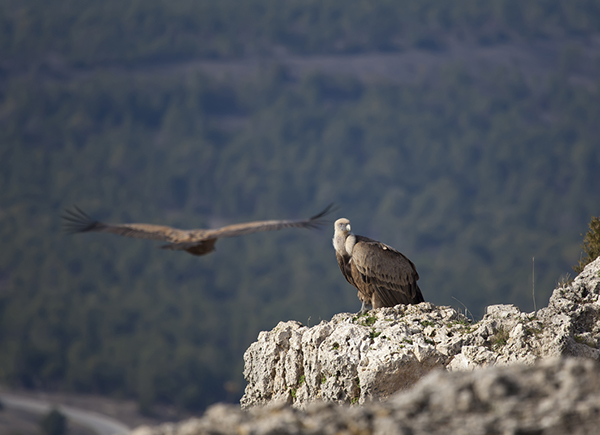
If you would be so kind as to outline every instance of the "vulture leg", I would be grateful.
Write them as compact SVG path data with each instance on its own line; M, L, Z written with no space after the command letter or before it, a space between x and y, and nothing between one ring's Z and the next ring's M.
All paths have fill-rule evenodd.
M362 315L366 313L371 309L367 307L367 304L363 299L360 311L356 314L361 315ZM369 303L369 307L373 307L370 305Z
M366 305L364 301L362 301L361 309L360 310L358 314L361 315L365 313L365 312L369 310L367 308L366 310Z

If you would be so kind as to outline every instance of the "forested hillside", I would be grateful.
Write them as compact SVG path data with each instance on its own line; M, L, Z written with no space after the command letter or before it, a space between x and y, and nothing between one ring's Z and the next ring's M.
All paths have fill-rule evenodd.
M242 393L242 353L261 331L291 318L311 325L342 311L358 311L356 292L340 274L331 243L332 225L320 231L292 229L218 241L216 252L203 257L155 249L156 243L101 234L64 235L59 215L74 204L106 222L146 222L188 228L210 227L249 220L308 217L334 201L340 207L333 217L349 217L356 233L382 240L403 252L416 264L425 300L454 306L480 317L486 304L511 303L532 311L532 260L534 256L537 308L546 304L551 291L580 259L582 236L592 215L600 215L599 3L591 1L486 2L362 1L349 8L344 1L190 1L96 2L80 0L54 1L4 1L0 6L0 238L0 252L0 382L11 385L136 397L146 412L158 401L198 410L217 400L237 400ZM395 80L393 71L378 79L364 80L351 70L301 72L278 57L284 52L308 61L318 54L334 62L381 52L402 55L410 51L446 60L406 80ZM452 57L451 47L492 47L535 51L536 43L549 48L542 72L507 63L477 67ZM194 61L256 61L259 74L208 72L194 67Z
M345 0L182 0L151 0L123 2L118 0L93 1L86 0L3 0L1 22L3 28L0 50L16 62L28 64L34 59L57 52L73 65L88 66L115 62L126 65L138 63L202 57L229 58L247 55L267 55L282 50L292 53L312 54L321 53L353 53L369 51L393 51L416 47L428 50L443 50L453 39L485 45L574 36L593 37L600 28L600 4L594 0L572 0L568 2L553 0L540 0L523 4L518 0L481 1L393 0L354 0L351 8Z

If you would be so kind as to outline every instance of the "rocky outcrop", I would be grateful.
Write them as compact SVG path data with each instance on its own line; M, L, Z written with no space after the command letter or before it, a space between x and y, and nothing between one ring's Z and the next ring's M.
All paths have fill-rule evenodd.
M558 356L579 356L598 359L600 355L600 258L592 263L571 283L555 290L547 307L535 313L524 313L512 305L495 305L488 307L483 319L475 324L451 307L439 307L429 303L378 309L361 316L343 313L310 328L293 321L279 323L273 330L260 333L257 341L250 346L244 355L247 386L241 404L243 408L272 403L285 403L300 407L315 401L353 404L385 399L397 391L408 388L432 369L463 370L520 362L532 365L537 359Z
M555 290L547 307L535 313L523 313L512 305L491 305L482 320L474 324L451 307L437 307L429 303L374 310L363 317L340 313L331 320L309 328L297 322L282 322L271 331L262 332L245 354L245 374L248 384L241 406L219 404L210 408L202 418L153 428L141 426L131 435L270 434L446 434L450 433L481 434L495 433L516 434L596 434L600 425L600 368L598 364L600 340L600 259L596 259L572 282Z
M189 420L179 424L167 424L154 428L144 427L136 429L131 435L184 435L219 434L223 435L246 434L262 435L273 434L360 434L364 435L427 434L548 434L597 434L600 426L600 368L596 362L588 359L567 359L553 358L534 365L517 364L509 366L497 366L466 372L450 372L439 370L429 374L409 390L400 392L383 402L373 402L360 406L338 406L332 403L312 403L303 410L285 405L274 405L243 411L239 406L219 404L210 408L202 418Z
M450 307L436 307L428 302L422 304L379 309L362 316L356 316L346 313L338 314L329 321L310 328L293 321L280 323L271 331L261 332L257 341L251 345L244 355L245 365L244 374L248 383L241 407L267 404L272 402L304 404L317 400L340 403L361 403L376 398L381 399L386 398L398 390L407 388L432 369L445 366L452 354L460 351L462 333L470 326L467 320Z

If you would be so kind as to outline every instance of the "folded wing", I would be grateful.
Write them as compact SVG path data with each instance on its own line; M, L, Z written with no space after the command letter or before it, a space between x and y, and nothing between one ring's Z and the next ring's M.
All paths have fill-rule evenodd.
M382 306L393 306L399 304L413 304L425 301L417 284L419 277L414 264L400 252L385 244L362 236L356 236L357 240L352 253L351 265L353 270L352 274L355 284L362 293L372 295L374 308Z

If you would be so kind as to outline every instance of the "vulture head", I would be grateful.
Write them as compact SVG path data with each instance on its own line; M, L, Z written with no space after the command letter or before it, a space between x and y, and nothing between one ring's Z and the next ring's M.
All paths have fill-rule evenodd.
M346 236L350 233L351 229L350 221L346 218L341 218L337 220L336 220L334 225L335 227L335 231L338 232L338 231Z
M351 228L350 221L346 218L341 218L336 220L334 224L334 230L333 245L335 249L340 255L347 256L351 255L356 240L354 236L351 232Z

